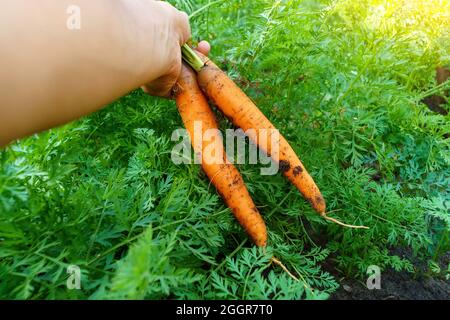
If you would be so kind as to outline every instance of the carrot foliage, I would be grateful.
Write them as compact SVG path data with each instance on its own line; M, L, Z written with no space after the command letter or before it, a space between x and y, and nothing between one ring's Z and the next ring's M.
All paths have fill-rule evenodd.
M171 133L183 126L174 103L150 97L139 91L131 93L99 112L76 122L23 140L0 152L0 298L65 299L145 298L200 299L325 299L338 288L338 279L343 276L356 277L364 281L369 265L417 272L416 260L428 262L435 276L446 276L438 260L450 248L448 239L450 195L449 116L433 113L420 101L426 93L443 94L449 83L437 88L434 78L436 65L450 66L449 30L450 6L448 1L414 1L350 0L222 1L208 6L209 1L172 0L182 10L196 14L190 19L195 37L211 41L213 59L248 93L293 146L324 194L331 215L349 223L369 226L371 230L349 230L323 221L281 175L261 177L257 166L237 165L268 227L270 245L266 253L254 248L197 165L174 165L169 154L176 142L171 141ZM69 290L66 285L69 265L77 265L81 272L81 290ZM277 256L301 281L295 282L279 268L270 264L271 255ZM409 248L410 256L396 254L395 248ZM218 113L222 129L232 126ZM441 106L449 112L448 103Z

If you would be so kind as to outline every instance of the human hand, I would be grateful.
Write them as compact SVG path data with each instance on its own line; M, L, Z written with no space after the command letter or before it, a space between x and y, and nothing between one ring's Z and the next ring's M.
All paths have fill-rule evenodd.
M151 30L153 34L146 39L141 39L141 41L147 41L151 43L146 47L152 49L151 55L149 54L148 59L152 59L152 74L157 75L156 79L153 75L153 80L142 87L144 91L151 95L167 97L180 74L182 58L181 55L181 46L187 42L191 35L189 21L187 14L178 10L168 3L161 1L151 1L151 15L146 17L148 21L144 22L147 25L142 29L147 31ZM149 0L139 0L142 1L149 2ZM136 0L127 0L131 2ZM148 24L151 24L149 29Z
M181 55L181 48L178 48L178 52L180 55L179 61L173 69L166 75L153 81L149 84L142 87L144 91L151 95L167 97L170 96L172 90L181 73L181 66L182 62ZM210 44L206 41L200 41L197 47L196 51L205 56L209 55L210 49Z
M0 51L0 101L0 147L14 140L63 124L98 110L133 90L144 85L146 90L153 95L168 96L180 73L181 67L181 46L191 37L188 16L166 2L153 0L73 0L41 0L30 9L30 0L3 0L0 18L5 27L0 29L0 37L5 44ZM68 29L61 21L70 2L82 8L82 28L74 30ZM205 53L210 49L202 43L198 49ZM17 15L24 19L8 19ZM30 28L22 28L25 20ZM29 30L40 30L44 32L33 33ZM34 14L37 8L42 15Z

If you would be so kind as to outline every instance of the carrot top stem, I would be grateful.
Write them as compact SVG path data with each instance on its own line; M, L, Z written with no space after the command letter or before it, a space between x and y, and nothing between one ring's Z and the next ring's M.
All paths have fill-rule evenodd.
M188 64L197 72L198 72L203 68L204 64L203 62L194 51L188 44L185 44L181 47L183 60Z

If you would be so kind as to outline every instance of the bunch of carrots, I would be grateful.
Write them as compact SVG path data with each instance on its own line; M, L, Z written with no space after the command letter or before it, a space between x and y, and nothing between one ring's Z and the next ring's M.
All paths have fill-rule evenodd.
M176 103L186 129L190 135L195 154L202 155L208 143L204 142L200 145L194 145L194 121L202 121L202 133L209 129L218 129L218 125L213 112L209 106L207 98L236 126L245 131L252 129L256 131L256 135L249 138L270 157L274 158L271 145L267 143L267 132L276 128L264 115L247 95L216 65L208 58L190 48L188 45L183 45L182 52L184 62L181 75L177 83L175 93ZM201 161L202 167L206 174L236 218L256 245L260 247L267 247L267 231L266 226L251 197L239 172L227 158L224 151L216 161ZM326 219L347 227L360 228L368 228L363 226L353 226L344 224L326 215L326 206L325 201L318 187L285 138L280 135L277 156L274 160L278 162L280 170L293 183L303 196L320 215ZM278 260L273 257L272 261L282 266ZM222 140L218 133L213 139Z

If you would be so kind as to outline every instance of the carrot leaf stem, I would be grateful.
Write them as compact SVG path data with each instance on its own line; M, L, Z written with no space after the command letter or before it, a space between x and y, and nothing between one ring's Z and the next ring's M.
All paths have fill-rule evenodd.
M191 66L195 71L199 72L202 68L204 65L203 61L199 58L192 48L187 44L185 44L181 47L183 60Z

